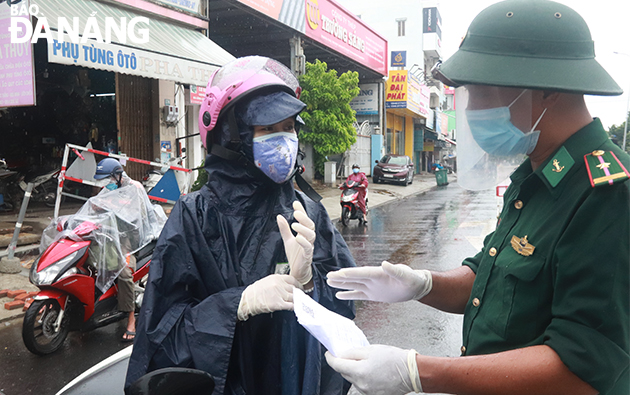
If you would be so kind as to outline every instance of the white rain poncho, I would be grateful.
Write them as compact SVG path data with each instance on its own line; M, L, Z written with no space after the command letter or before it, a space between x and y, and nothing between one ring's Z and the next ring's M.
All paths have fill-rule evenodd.
M43 232L40 245L40 253L55 241L62 238L68 238L72 240L91 240L89 263L96 268L97 274L96 286L104 293L113 283L126 264L128 256L136 252L158 237L166 220L166 216L160 206L152 204L143 188L132 182L127 185L112 191L104 189L98 195L91 198L80 208L76 214L60 217L53 221ZM78 236L82 229L91 224L97 225L95 229L86 235Z

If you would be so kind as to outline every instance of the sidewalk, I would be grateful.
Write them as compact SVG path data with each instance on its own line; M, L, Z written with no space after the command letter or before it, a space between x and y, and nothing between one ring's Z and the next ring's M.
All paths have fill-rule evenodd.
M435 173L424 173L415 176L413 183L407 186L387 184L370 184L368 188L368 208L372 209L378 206L414 195L421 194L437 187ZM39 289L31 284L28 277L30 267L37 255L38 240L36 244L18 245L15 256L21 256L21 263L23 267L21 273L13 274L0 273L0 290L23 290L27 292L35 291ZM20 240L31 240L34 235L40 235L44 228L48 225L53 214L52 208L36 207L27 211L24 226L33 226L30 233L20 234ZM337 222L341 214L340 197L341 191L336 187L314 183L313 188L323 197L322 202L333 222ZM12 302L12 299L2 295L0 299L0 323L9 320L23 316L25 312L20 308L9 310L5 308L5 303ZM0 229L14 226L17 219L17 213L10 214L0 214ZM61 215L71 214L78 209L80 205L62 209ZM456 174L449 174L448 179L451 183L456 181ZM6 256L7 252L5 247L1 247L0 257ZM6 235L10 239L12 233ZM339 185L343 180L338 180Z

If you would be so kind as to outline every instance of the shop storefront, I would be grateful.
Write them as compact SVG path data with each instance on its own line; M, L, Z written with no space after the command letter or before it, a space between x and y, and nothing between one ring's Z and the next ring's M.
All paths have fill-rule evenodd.
M385 93L387 124L385 136L386 153L405 155L411 157L415 165L415 171L420 172L419 162L425 148L423 144L422 126L431 112L429 105L429 89L412 74L405 70L390 70Z
M41 166L60 157L64 143L86 145L89 141L97 149L113 152L122 152L132 157L161 160L175 154L177 137L196 133L196 123L190 124L186 116L186 95L191 85L205 85L213 71L234 57L207 38L201 31L207 22L200 16L191 16L192 10L182 13L145 1L102 2L91 0L32 0L29 7L38 11L31 22L38 39L32 46L34 55L32 64L35 99L32 107L12 106L5 110L6 116L0 119L0 128L16 137L11 146L21 147L36 158L30 160ZM141 165L126 168L133 178L140 178L145 170ZM0 156L10 156L13 151L6 147ZM138 38L144 35L148 38L143 43ZM195 149L201 150L201 143Z

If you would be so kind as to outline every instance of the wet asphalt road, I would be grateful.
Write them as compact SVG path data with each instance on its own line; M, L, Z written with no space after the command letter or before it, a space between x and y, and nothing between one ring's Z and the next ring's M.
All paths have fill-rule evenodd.
M37 356L29 352L24 345L21 336L22 318L0 324L0 394L9 395L21 395L26 394L49 395L54 394L74 378L97 363L131 344L120 341L125 329L125 320L85 333L71 332L59 351L51 355L43 357Z
M497 200L492 191L476 192L465 191L455 184L450 184L425 193L370 210L368 227L360 226L353 220L347 228L337 224L359 265L379 265L384 259L394 263L405 263L415 269L446 270L459 266L464 258L475 254L481 246L484 236L493 229L497 211ZM124 331L124 321L85 333L71 333L60 351L47 357L38 357L26 350L21 338L21 319L0 323L0 395L20 395L25 394L52 395L72 379L90 367L128 345L119 341ZM356 322L372 344L386 344L404 348L413 348L426 355L445 356L458 356L461 339L461 316L440 312L416 302L389 304L370 302L357 302Z

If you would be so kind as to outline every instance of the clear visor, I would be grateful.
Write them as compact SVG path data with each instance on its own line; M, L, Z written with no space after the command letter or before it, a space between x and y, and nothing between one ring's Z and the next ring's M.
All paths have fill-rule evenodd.
M534 130L537 122L532 122L532 91L527 89L474 85L466 85L456 89L455 94L457 126L457 156L458 182L463 188L471 190L483 190L493 188L505 180L522 162L528 154L532 152L537 143L539 132Z
M267 75L271 74L279 78L295 92L299 87L299 82L291 70L282 64L272 59L259 56L249 56L247 57L239 58L225 65L218 70L212 81L212 86L217 86L219 89L224 90L235 81L252 81L255 85L256 75Z

